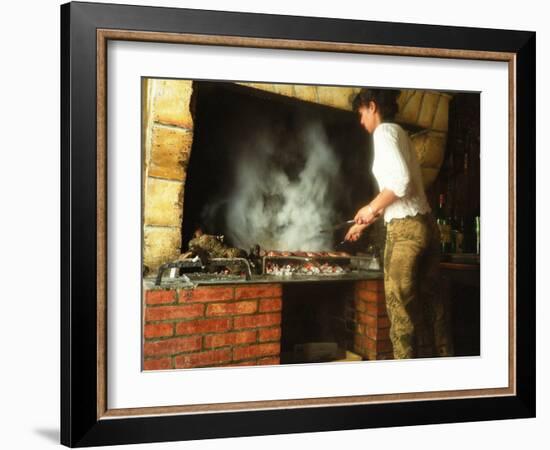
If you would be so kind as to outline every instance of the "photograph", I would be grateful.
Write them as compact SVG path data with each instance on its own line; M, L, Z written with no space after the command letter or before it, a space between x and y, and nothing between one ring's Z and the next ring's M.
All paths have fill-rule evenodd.
M528 31L256 13L73 2L61 6L61 287L61 443L74 446L160 442L530 418L535 416L533 271L533 184L535 96L535 32Z
M318 363L471 356L480 356L480 93L371 86L336 86L142 77L142 153L143 369L148 371L215 367Z

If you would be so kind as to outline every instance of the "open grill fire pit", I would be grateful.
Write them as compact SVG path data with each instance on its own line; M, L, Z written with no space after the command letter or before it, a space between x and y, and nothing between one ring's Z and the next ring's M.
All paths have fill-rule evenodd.
M344 252L283 252L269 251L263 258L262 273L276 276L303 275L337 275L346 273L350 271L350 255Z
M186 285L197 284L213 284L239 281L243 282L250 281L256 282L261 281L269 282L278 281L310 281L360 278L371 262L372 256L353 256L345 252L261 251L257 248L246 257L226 258L209 258L205 255L192 257L168 263L160 267L156 278L155 285L159 286L164 283L177 283Z

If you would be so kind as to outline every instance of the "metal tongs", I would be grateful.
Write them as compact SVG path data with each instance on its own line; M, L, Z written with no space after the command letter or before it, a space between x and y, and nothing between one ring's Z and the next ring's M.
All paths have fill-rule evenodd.
M356 220L352 219L335 225L331 227L320 230L320 233L331 232L335 231L339 229L344 228L350 225L355 224L355 221ZM379 213L375 215L373 222L377 220L381 217L382 213L383 212L379 212ZM345 244L346 242L347 241L343 240L336 245L340 246Z

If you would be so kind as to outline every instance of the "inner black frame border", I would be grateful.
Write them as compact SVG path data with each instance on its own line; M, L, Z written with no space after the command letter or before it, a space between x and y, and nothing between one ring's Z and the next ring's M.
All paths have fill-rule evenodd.
M61 444L73 447L326 431L535 417L536 403L535 352L535 186L536 36L535 32L305 17L107 4L72 2L61 6L61 412ZM99 28L110 29L300 40L515 53L516 57L516 283L516 380L517 392L515 396L421 401L215 413L184 414L141 417L97 419L97 220L96 55L96 32Z

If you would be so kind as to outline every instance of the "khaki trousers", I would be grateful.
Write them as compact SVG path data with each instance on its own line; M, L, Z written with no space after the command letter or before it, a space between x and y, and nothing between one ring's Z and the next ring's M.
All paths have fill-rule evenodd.
M384 282L387 312L391 323L390 338L393 345L394 358L398 359L439 356L453 356L453 351L450 309L447 299L442 298L439 291L440 236L437 224L432 214L428 213L400 219L393 219L388 223L384 261Z

